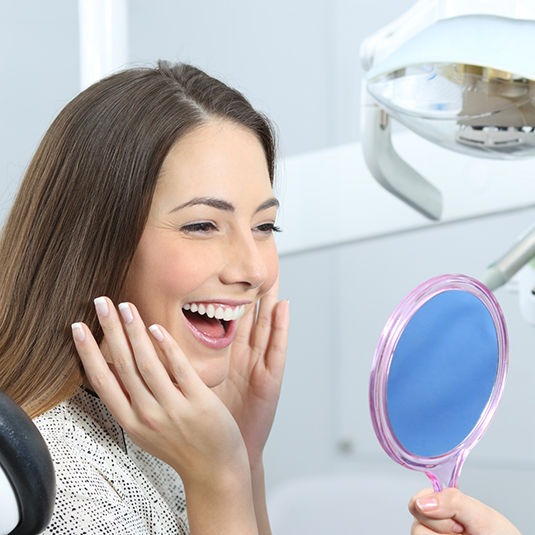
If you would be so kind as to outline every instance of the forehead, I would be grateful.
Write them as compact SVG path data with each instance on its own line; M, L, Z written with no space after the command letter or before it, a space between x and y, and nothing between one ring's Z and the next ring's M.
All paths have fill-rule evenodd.
M271 186L267 162L262 145L254 133L245 127L226 121L217 121L203 125L188 133L175 144L169 152L162 166L157 189L164 190L167 195L172 191L186 196L192 193L196 195L231 191L235 188L254 188L271 192Z

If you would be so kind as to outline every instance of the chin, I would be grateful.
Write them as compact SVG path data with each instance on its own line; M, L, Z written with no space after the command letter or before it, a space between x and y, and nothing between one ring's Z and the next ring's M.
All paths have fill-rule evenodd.
M230 355L224 357L220 357L215 359L203 360L199 362L192 362L193 367L205 385L210 388L214 388L224 382L228 376L230 360Z

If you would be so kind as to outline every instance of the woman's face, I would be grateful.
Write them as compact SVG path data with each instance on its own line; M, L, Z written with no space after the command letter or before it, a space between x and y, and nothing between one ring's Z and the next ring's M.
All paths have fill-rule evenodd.
M227 377L231 346L239 320L275 282L278 272L278 261L273 232L278 203L273 196L266 160L261 144L251 131L228 122L211 122L197 129L182 138L170 151L164 162L153 200L148 220L127 276L122 298L135 304L147 326L156 323L163 325L178 343L205 384L213 388Z

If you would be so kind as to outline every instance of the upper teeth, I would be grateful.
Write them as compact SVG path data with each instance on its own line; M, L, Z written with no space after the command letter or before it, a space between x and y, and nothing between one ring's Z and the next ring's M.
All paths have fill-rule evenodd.
M206 314L210 318L222 319L227 321L236 320L244 314L245 305L241 305L236 307L224 307L211 304L205 305L201 303L192 303L184 305L183 309L192 311L202 315Z

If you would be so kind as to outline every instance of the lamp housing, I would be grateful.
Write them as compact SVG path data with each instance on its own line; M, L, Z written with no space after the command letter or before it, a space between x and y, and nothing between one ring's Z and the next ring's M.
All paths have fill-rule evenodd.
M442 212L442 193L402 159L391 144L390 118L394 119L425 139L454 151L485 158L511 159L535 156L535 65L528 56L535 47L535 6L524 1L482 2L466 0L462 8L457 0L421 0L402 17L364 42L361 48L361 60L367 71L363 85L362 143L366 162L372 174L385 188L430 219L440 220ZM485 13L473 12L486 9Z

